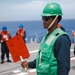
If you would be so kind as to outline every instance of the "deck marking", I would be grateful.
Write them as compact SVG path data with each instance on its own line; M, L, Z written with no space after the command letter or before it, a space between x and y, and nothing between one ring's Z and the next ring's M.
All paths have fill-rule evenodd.
M26 71L32 72L36 72L36 69L31 69L29 70Z

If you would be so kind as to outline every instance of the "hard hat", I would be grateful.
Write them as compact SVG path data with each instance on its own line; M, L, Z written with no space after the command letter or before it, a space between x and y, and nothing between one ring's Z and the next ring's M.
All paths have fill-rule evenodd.
M48 3L45 7L43 11L42 16L54 16L59 15L57 16L62 16L62 10L59 4L57 3Z
M5 26L3 26L2 30L6 31L7 29L7 27Z
M21 24L20 23L19 28L23 28L23 24Z

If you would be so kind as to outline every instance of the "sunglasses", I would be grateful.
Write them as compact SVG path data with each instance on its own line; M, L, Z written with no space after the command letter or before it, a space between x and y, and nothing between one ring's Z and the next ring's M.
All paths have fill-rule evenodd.
M51 18L55 19L54 18L53 16L42 16L42 20L45 19L43 20L47 21Z

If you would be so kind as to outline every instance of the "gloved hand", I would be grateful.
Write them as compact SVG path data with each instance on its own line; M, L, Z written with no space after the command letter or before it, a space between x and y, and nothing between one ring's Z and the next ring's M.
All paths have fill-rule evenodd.
M28 62L26 61L25 61L21 62L22 69L23 68L29 69L28 68Z

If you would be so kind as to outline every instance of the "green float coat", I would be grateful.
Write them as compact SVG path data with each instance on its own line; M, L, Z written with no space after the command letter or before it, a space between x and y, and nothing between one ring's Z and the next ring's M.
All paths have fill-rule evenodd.
M54 48L55 42L59 36L60 38L60 36L65 34L68 35L66 33L59 28L55 29L46 39L47 33L40 45L39 51L38 54L36 61L36 65L37 75L57 75L57 67L58 63L57 65L57 60L54 56Z

